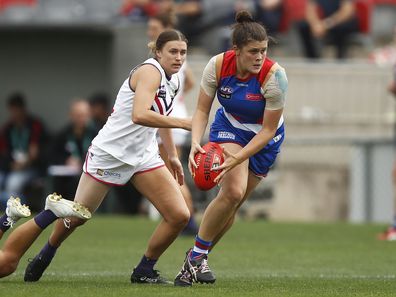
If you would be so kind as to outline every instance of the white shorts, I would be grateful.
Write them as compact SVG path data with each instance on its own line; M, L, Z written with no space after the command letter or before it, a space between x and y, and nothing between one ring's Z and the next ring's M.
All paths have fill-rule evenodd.
M92 144L88 150L83 168L84 173L89 175L96 180L107 185L120 186L128 183L133 175L153 170L165 166L163 161L159 154L155 155L147 161L141 163L135 166L127 164L115 158L111 155Z

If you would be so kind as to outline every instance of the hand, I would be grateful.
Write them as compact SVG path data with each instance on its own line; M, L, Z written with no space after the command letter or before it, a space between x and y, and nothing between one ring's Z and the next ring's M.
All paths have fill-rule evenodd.
M235 158L235 154L230 153L227 149L223 147L223 152L225 159L225 160L222 165L221 165L215 169L212 170L222 170L221 172L214 180L215 183L221 184L222 181L225 174L236 166L240 164L241 162L236 156Z
M189 162L188 167L191 175L194 179L195 173L195 169L197 168L197 164L195 162L194 158L196 154L196 153L200 152L204 154L206 153L204 149L198 144L200 143L192 143L190 152L189 157Z
M176 180L179 184L179 185L183 185L184 183L184 174L182 165L178 157L171 157L173 158L169 158L169 163L172 170L173 171L171 171Z

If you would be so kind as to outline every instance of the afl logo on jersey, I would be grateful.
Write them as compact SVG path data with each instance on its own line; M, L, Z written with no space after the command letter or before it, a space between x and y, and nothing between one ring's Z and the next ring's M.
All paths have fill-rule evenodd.
M166 89L165 91L164 86L161 86L158 91L158 98L160 98L164 100L166 99Z
M220 94L218 95L225 99L230 99L232 95L233 91L233 89L231 87L227 86L223 86L219 89L218 93Z

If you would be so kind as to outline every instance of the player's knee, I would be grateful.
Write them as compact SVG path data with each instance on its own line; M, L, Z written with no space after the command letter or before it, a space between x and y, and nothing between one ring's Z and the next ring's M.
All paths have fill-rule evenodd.
M4 277L9 275L16 271L19 262L19 258L16 256L10 253L6 253L8 254L4 254L0 262L0 277Z
M224 194L223 199L227 200L227 204L228 203L231 205L235 205L235 206L239 205L243 198L245 193L245 191L243 188L236 186L235 187L231 186L226 192L225 190L225 196Z
M190 213L187 207L186 209L181 209L174 212L172 216L168 221L170 224L178 227L182 227L186 226L190 218Z

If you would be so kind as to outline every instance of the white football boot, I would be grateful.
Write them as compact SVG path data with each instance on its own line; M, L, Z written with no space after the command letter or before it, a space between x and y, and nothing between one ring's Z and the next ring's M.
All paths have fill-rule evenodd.
M91 212L84 206L76 202L72 201L62 198L62 196L56 193L48 195L46 199L45 210L49 210L53 212L58 218L75 217L87 220L91 218Z
M7 220L8 221L4 223L8 225L7 226L13 227L14 224L21 218L25 218L30 216L31 214L29 207L24 204L22 205L19 197L14 198L12 195L8 200L6 210Z

